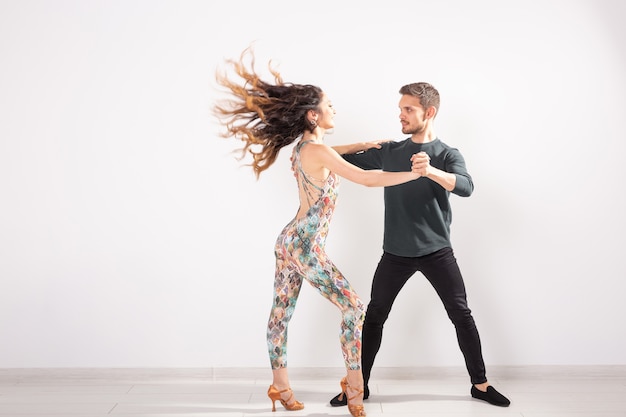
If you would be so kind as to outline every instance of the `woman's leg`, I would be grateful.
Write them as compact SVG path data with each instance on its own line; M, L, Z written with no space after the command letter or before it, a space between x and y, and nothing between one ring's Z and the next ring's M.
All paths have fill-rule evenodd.
M361 345L362 329L365 312L365 306L348 281L332 262L322 255L318 257L316 261L309 263L311 267L304 278L321 294L339 308L342 317L340 328L340 343L345 364L347 370L348 394L351 404L356 405L363 404L363 378L361 370Z
M365 306L349 282L330 260L320 256L311 269L306 273L305 279L322 295L339 308L341 313L340 336L340 342L345 364L348 370L361 370L361 346L362 328L365 315Z
M288 326L293 314L301 287L302 279L299 275L288 271L281 270L277 270L274 289L273 303L268 321L267 336L268 350L272 369L278 369L287 366L287 350Z
M272 386L281 393L279 397L289 405L293 405L297 402L291 391L287 370L287 346L288 324L293 315L303 280L301 275L294 272L293 268L289 268L287 264L287 258L277 254L273 299L267 330L267 345L273 376Z

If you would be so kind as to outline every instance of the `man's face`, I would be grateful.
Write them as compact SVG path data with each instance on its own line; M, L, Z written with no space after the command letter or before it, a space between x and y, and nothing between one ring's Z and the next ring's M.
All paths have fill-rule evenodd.
M405 134L416 134L423 133L426 129L425 111L420 102L419 98L409 95L402 95L399 103L400 113L399 117L402 127L402 132Z

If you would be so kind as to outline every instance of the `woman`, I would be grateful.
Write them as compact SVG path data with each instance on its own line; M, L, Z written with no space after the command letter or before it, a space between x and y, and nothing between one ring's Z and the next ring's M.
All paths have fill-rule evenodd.
M273 377L268 393L274 412L277 399L288 410L300 410L305 406L295 399L289 384L286 353L288 324L292 316L303 280L307 280L320 293L340 309L342 315L340 341L347 372L341 383L342 393L347 396L349 411L354 416L366 416L363 405L363 379L361 371L361 332L364 316L364 305L349 283L326 255L324 246L335 204L340 177L367 186L391 186L417 179L419 174L410 172L411 162L407 160L407 172L387 172L361 169L347 162L332 148L324 143L324 136L327 129L333 128L335 111L327 95L317 86L283 82L280 74L270 67L275 83L265 82L254 72L254 57L251 49L246 49L238 61L228 60L242 82L238 83L231 80L222 72L215 76L219 84L227 89L231 99L215 106L215 112L226 128L223 137L234 137L243 141L242 157L251 156L253 172L257 177L274 163L281 149L296 142L291 160L298 187L300 206L295 216L284 228L277 239L275 247L276 264L273 303L267 328L267 342ZM342 152L355 152L379 146L376 142L341 146ZM249 68L245 65L246 53L251 57Z

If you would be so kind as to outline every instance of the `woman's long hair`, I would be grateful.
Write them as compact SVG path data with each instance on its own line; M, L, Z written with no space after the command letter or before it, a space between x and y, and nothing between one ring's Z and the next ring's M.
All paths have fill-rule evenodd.
M222 122L226 130L220 134L223 138L235 137L244 142L241 152L241 159L250 154L253 160L251 165L257 178L260 174L274 163L281 148L291 144L303 134L305 130L313 130L306 118L307 110L316 110L321 102L322 90L316 85L285 83L278 71L268 64L269 69L274 78L274 84L262 80L254 71L255 58L252 49L248 48L242 52L238 61L230 60L225 61L232 66L236 74L242 79L242 83L231 81L224 72L216 72L216 81L227 90L231 98L217 103L214 108L214 113ZM246 66L245 61L246 55L250 55L250 64Z

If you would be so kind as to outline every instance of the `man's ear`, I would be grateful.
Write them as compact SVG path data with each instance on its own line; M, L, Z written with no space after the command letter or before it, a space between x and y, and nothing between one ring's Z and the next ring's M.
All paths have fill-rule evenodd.
M426 110L425 114L425 118L434 119L436 115L437 111L437 109L433 106L431 106Z

